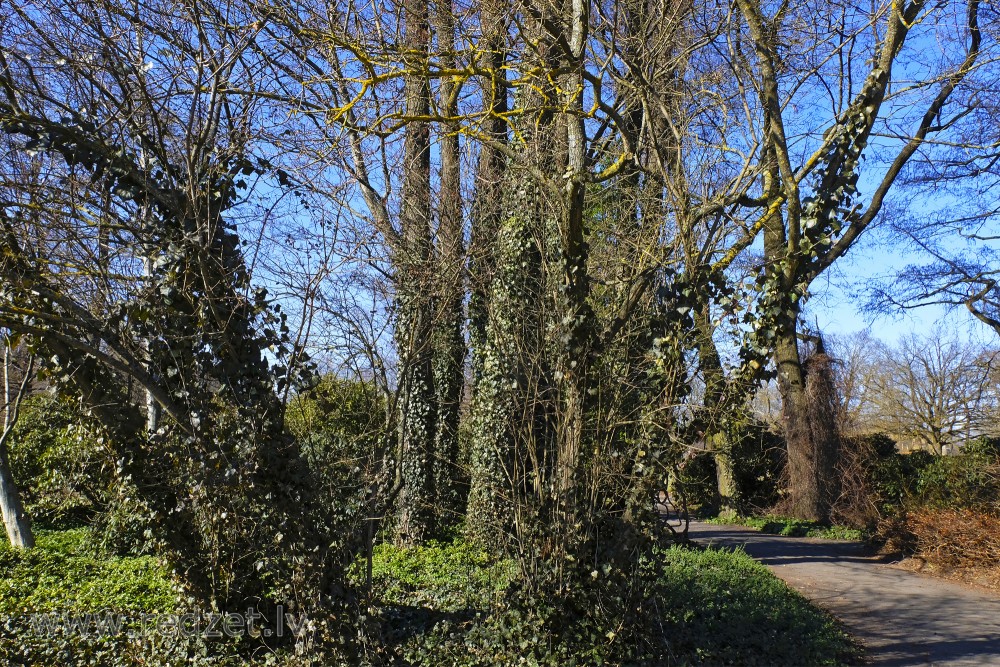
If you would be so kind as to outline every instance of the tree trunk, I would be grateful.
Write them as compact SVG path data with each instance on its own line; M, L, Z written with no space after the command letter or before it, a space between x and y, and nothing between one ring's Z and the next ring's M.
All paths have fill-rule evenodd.
M17 389L11 387L11 347L5 337L3 349L4 390L3 397L3 422L0 431L0 511L10 544L17 548L31 548L36 546L29 518L26 513L10 469L7 442L18 419L21 404L30 383L34 368L33 357L28 363Z
M437 407L433 381L432 337L434 316L432 251L430 229L431 207L429 123L417 120L407 123L404 140L402 197L400 220L402 246L396 258L398 318L396 324L396 339L400 363L399 392L400 419L399 427L402 485L399 497L396 529L397 543L416 544L425 541L433 532L433 449L435 440ZM430 34L428 6L419 0L408 0L403 4L404 36L407 66L411 71L405 78L405 114L411 118L426 118L429 114L429 87L426 72Z
M805 378L805 390L808 408L810 435L815 455L815 472L820 500L821 520L830 521L832 508L840 492L840 478L837 472L840 453L840 425L842 418L841 405L833 369L833 361L825 352L822 339L817 337L817 348L802 362Z
M514 337L510 309L524 304L514 303L530 293L508 288L501 276L506 265L523 260L536 265L530 253L522 258L526 245L519 229L501 230L505 210L515 211L507 192L506 159L499 147L507 144L508 127L504 115L509 109L504 69L509 4L503 0L487 0L481 4L482 51L487 73L483 80L484 106L489 115L483 122L487 140L481 145L476 172L469 263L470 284L469 329L473 376L472 434L469 456L470 485L466 516L469 533L485 544L502 547L506 544L511 517L508 512L509 488L506 456L510 448L509 436L517 416L512 399L515 389L511 386L516 380L516 355L507 342ZM499 328L491 319L491 312L507 316Z
M475 177L475 189L472 205L469 268L470 279L469 332L474 382L482 372L482 356L477 352L485 345L489 308L489 295L495 269L496 240L504 213L503 204L506 158L499 148L508 144L508 126L504 116L508 110L508 103L504 64L506 60L507 13L508 5L504 0L485 0L481 5L480 23L483 31L481 49L488 76L482 83L484 94L484 109L489 113L483 124L487 141L481 145Z
M726 379L720 356L714 340L709 310L707 305L695 315L695 324L698 330L698 346L699 362L705 382L705 394L703 405L705 413L704 422L704 438L707 448L713 452L716 465L716 479L720 514L726 516L734 516L738 513L737 494L733 470L734 464L727 435L721 424L721 406L724 396Z
M35 542L28 517L25 511L11 473L5 442L0 442L0 509L8 538L12 546L19 548L31 548L35 546Z
M821 486L820 456L811 433L809 401L807 395L805 378L799 352L794 320L788 328L779 331L776 338L775 355L778 386L782 401L782 421L787 445L790 504L789 513L796 518L815 521L826 521L829 517L829 509L824 501Z
M436 435L434 446L434 470L435 504L439 527L456 524L460 519L464 508L464 496L459 458L458 432L464 376L465 343L463 338L465 274L460 158L459 125L454 122L441 123L439 140L441 167L438 212L438 237L439 245L437 275L439 290L438 314L435 321L434 380L437 404ZM437 6L438 42L442 65L446 68L454 67L454 16L452 4L447 2ZM455 85L447 77L441 80L439 107L446 118L454 118L458 113Z

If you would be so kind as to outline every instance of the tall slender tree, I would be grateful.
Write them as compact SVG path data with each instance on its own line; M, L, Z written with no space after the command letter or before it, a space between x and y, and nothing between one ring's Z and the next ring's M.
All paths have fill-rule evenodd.
M432 207L431 194L430 116L430 86L427 74L430 42L430 21L428 4L419 0L405 0L402 5L402 60L408 72L404 77L403 113L405 117L400 214L400 244L395 257L398 320L395 329L399 360L399 405L400 461L402 484L398 503L397 538L401 543L421 543L434 532L434 447L436 439L438 408L434 382L433 336L435 315L434 291L435 273L431 221Z

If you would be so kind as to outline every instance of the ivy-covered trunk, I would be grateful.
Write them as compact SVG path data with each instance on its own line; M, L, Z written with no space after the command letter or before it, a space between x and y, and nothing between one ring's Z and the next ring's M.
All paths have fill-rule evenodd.
M435 321L434 374L437 408L434 467L435 505L440 529L460 522L465 503L466 487L461 467L458 435L460 412L465 376L465 342L463 337L465 281L464 233L461 182L459 127L455 121L439 124L439 138L441 169L438 214L438 314ZM437 7L438 44L444 67L454 67L454 16L452 4L446 1ZM457 88L449 78L441 81L439 106L446 119L458 116Z
M507 158L501 150L508 143L506 114L509 108L505 69L507 28L509 4L503 0L490 0L481 4L481 49L488 74L483 78L486 141L481 145L475 177L469 264L469 335L473 375L469 461L470 484L465 523L471 536L484 543L507 548L512 523L508 469L512 435L517 417L512 398L518 386L517 367L516 325L519 312L535 297L531 282L537 280L537 263L530 236L515 216L528 197L514 197L508 186ZM496 323L497 314L507 317Z
M419 544L434 535L434 449L438 409L434 383L433 339L435 308L433 296L435 279L431 233L430 126L425 120L413 120L406 125L403 152L403 178L400 216L401 246L395 254L397 316L395 334L399 363L399 447L401 486L397 502L396 539L399 544ZM429 115L430 95L428 80L424 73L427 67L430 32L428 5L420 0L408 0L403 4L405 59L410 72L404 80L404 104L406 116L415 119L425 118Z
M702 421L704 431L703 435L707 449L713 452L716 466L716 487L719 499L719 509L721 514L734 515L738 512L737 493L734 475L734 463L727 430L723 422L725 406L726 377L714 338L709 306L703 306L695 315L698 357L705 384L705 393L703 401L704 417Z
M582 0L573 0L550 17L554 22L566 20L565 45L543 27L546 18L534 17L525 28L539 46L520 64L522 76L533 82L519 91L518 156L509 160L503 200L503 221L494 244L493 269L486 304L485 340L480 343L474 403L473 480L469 511L470 526L479 537L500 540L518 556L530 585L563 587L591 527L587 437L589 371L594 322L589 302L588 247L585 236L586 142L582 112L583 43L586 37L588 4ZM545 73L559 72L557 81Z
M483 130L487 140L481 144L475 175L471 212L471 225L469 261L469 333L474 387L482 371L482 356L479 351L485 343L489 311L489 295L494 275L497 235L503 221L511 213L505 209L504 194L505 174L507 159L503 152L508 143L508 130L505 116L509 109L505 70L507 26L509 4L503 0L484 0L480 10L483 35L479 44L487 74L482 79L484 113Z
M482 543L508 549L517 527L525 529L525 522L535 518L521 514L526 498L535 496L535 485L542 482L532 468L540 463L538 444L544 441L542 405L534 398L547 381L541 361L543 351L541 310L542 280L542 262L536 229L537 189L532 183L512 183L503 201L512 214L499 228L493 248L493 273L487 297L489 311L484 338L477 350L479 369L473 400L470 464L471 484L466 522L471 534Z
M587 479L586 454L587 402L594 327L593 314L589 302L588 247L584 237L584 132L581 118L566 117L566 182L558 236L548 239L554 260L547 270L553 283L551 291L555 296L547 328L552 332L549 338L549 352L558 399L554 408L555 419L554 450L555 470L552 528L562 530L561 544L553 545L559 555L574 555L579 540L587 538L591 516L586 507L585 486ZM565 87L575 90L573 83L578 81L571 77ZM574 98L566 101L579 104Z

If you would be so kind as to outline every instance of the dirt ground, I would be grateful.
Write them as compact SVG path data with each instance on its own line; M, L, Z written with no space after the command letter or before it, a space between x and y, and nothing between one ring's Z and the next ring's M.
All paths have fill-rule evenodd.
M922 665L949 666L1000 665L1000 594L980 587L934 577L921 572L914 562L895 564L871 552L862 543L787 537L763 534L740 526L719 526L692 522L689 536L699 544L730 547L741 547L816 604L832 613L865 646L871 665Z

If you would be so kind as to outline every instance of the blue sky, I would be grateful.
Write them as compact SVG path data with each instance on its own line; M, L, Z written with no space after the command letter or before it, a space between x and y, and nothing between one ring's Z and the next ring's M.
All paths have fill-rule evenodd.
M937 306L927 306L889 315L866 312L867 286L912 262L921 260L918 256L871 237L864 239L827 272L820 276L811 287L812 296L806 306L802 320L811 326L818 324L823 334L846 335L869 328L874 336L892 345L907 334L927 335L939 323L944 322L948 329L956 331L961 337L973 337L988 342L996 339L995 334L976 320L963 308L948 309Z

